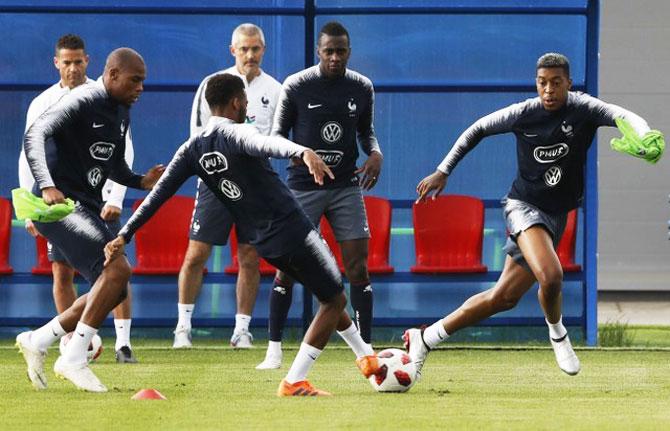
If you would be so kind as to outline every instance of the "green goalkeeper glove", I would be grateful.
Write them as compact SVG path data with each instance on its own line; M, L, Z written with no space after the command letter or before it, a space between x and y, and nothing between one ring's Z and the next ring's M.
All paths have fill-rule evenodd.
M47 205L44 200L34 195L25 189L17 188L12 190L12 201L17 219L22 220L28 219L39 222L45 223L59 221L74 211L75 207L75 202L69 198L65 199L65 203L61 203L52 205Z
M663 134L657 130L652 130L648 132L641 138L637 135L637 133L628 121L622 118L616 118L615 121L618 128L621 132L623 136L620 138L613 138L610 142L611 148L620 152L629 154L635 157L641 158L652 164L658 163L664 151L665 145Z

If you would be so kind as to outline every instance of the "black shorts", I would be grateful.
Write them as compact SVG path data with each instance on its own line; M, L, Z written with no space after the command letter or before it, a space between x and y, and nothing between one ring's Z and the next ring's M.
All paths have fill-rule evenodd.
M189 239L198 241L212 245L226 245L228 240L229 235L234 222L232 215L226 207L207 186L203 181L198 180L198 186L189 234ZM238 242L248 244L250 239L236 228Z
M69 264L64 254L55 246L51 242L47 242L47 257L50 262L64 262ZM109 221L105 222L108 228L114 236L117 236L121 228L120 220L116 219L118 220L113 221Z
M68 216L57 222L46 223L34 222L38 230L52 245L58 249L68 263L77 270L89 283L93 284L102 272L105 258L103 249L105 245L117 236L109 230L107 225L100 217L98 213L87 208L82 205L77 205L74 211Z
M344 288L341 274L333 254L317 231L311 230L298 248L287 254L276 258L265 258L269 263L298 281L322 302L326 302L343 292Z

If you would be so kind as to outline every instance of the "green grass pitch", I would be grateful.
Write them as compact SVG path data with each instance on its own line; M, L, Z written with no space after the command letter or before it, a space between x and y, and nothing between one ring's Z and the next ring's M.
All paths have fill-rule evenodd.
M77 391L69 382L58 380L51 370L58 352L52 348L47 361L49 390L37 392L28 383L22 358L7 340L0 343L0 430L105 430L109 429L158 430L260 429L264 430L327 429L414 429L599 430L670 429L670 350L578 350L583 370L576 378L564 375L557 367L549 349L449 348L432 352L424 369L423 379L407 394L377 394L358 373L350 351L339 345L325 349L309 378L318 387L333 392L334 397L285 399L274 396L276 389L296 351L287 349L282 370L258 371L252 368L263 359L264 349L236 351L223 347L204 347L186 351L175 351L167 347L169 340L135 340L135 351L141 363L136 365L117 365L109 348L92 368L110 389L108 394L90 394ZM167 397L168 401L131 401L131 396L141 388L156 388Z

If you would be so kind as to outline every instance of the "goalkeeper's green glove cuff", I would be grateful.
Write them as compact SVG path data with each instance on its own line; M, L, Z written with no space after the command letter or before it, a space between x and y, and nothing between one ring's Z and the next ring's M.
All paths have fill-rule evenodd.
M47 205L44 200L34 195L25 189L17 188L12 190L12 201L17 219L22 220L28 219L44 223L53 222L61 220L74 211L75 207L75 203L72 199L68 198L62 203L51 205Z
M620 138L615 138L610 141L611 149L643 159L650 163L655 164L660 160L665 148L664 136L660 131L654 130L648 131L641 139L637 134L629 122L622 118L615 119L616 124L623 136Z

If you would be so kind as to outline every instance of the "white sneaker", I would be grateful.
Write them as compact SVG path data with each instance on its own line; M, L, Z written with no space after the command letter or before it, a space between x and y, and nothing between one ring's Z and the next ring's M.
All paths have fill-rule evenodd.
M90 369L87 363L75 365L67 364L63 361L63 356L59 356L54 365L54 371L57 376L70 381L79 389L90 392L102 393L108 391L106 386L100 382L100 381Z
M186 329L187 328L177 328L174 332L174 337L173 348L177 349L190 348L192 347L192 339L191 332L190 328Z
M21 354L22 354L27 365L27 374L34 388L38 390L43 390L47 388L47 382L46 375L44 371L44 363L46 358L47 352L43 352L33 347L31 340L32 331L27 331L19 334L16 338L16 346Z
M248 349L253 348L253 337L251 333L247 330L245 331L235 331L232 336L230 342L231 347L238 349Z
M580 362L573 349L569 338L567 334L563 337L555 340L550 337L551 345L552 345L559 368L568 375L575 375L579 373L580 369Z
M426 345L423 339L422 331L424 330L415 328L406 330L403 335L404 346L415 365L417 373L416 378L418 382L421 377L421 371L430 349Z
M264 370L277 369L281 368L282 358L283 360L283 354L281 351L277 354L271 353L268 351L264 360L260 364L255 367L258 370Z

